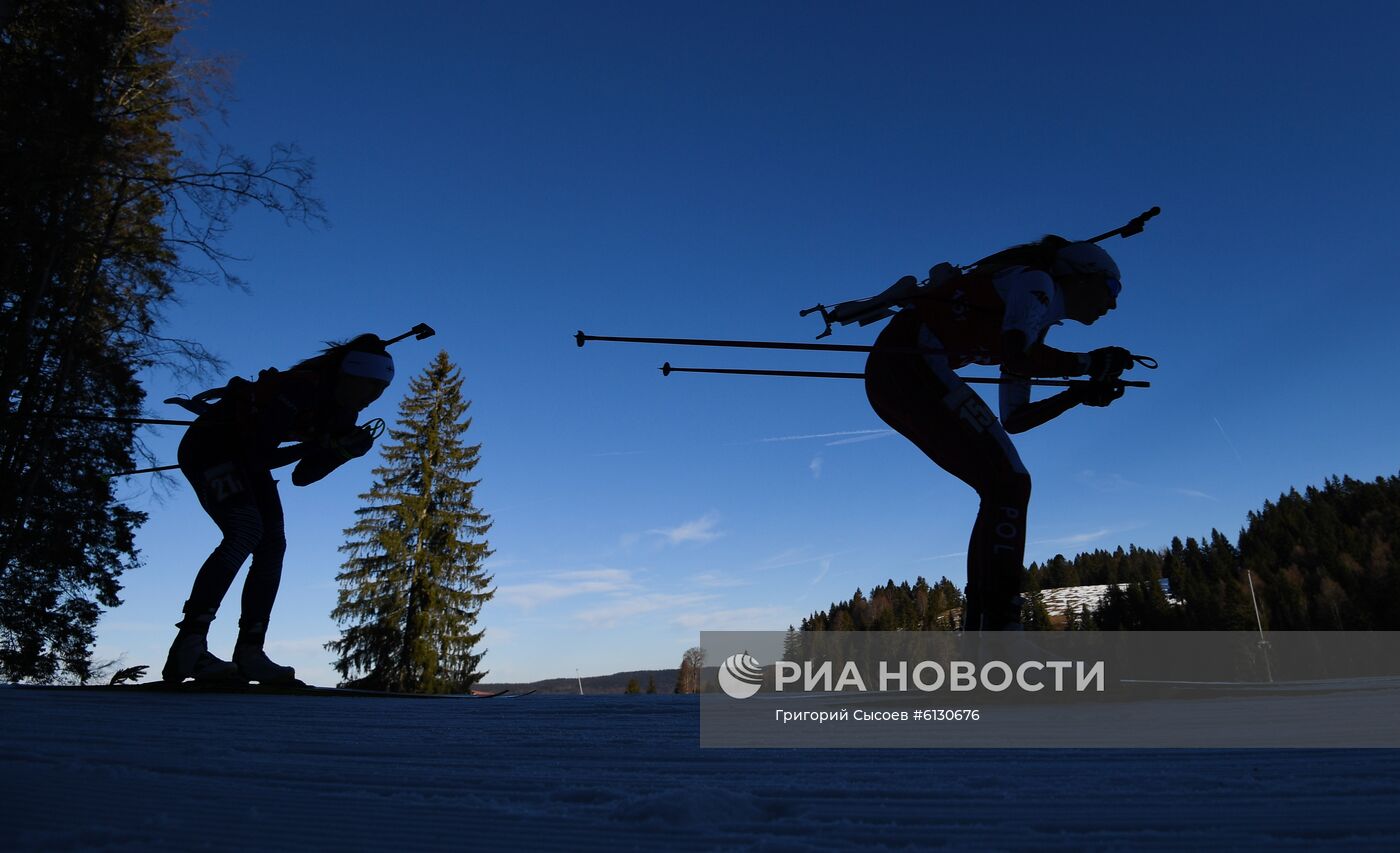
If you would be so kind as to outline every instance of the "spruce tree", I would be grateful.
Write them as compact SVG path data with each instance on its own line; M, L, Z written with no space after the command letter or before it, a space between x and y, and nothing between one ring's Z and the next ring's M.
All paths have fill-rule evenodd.
M1026 627L1032 630L1054 630L1054 623L1045 603L1043 594L1037 589L1028 595L1027 612L1022 620Z
M792 662L800 661L803 657L804 643L801 635L791 623L785 635L783 645L782 660Z
M460 372L444 350L411 384L399 410L398 427L389 429L390 443L382 450L383 464L374 469L375 483L362 495L356 523L345 530L347 541L340 551L349 555L337 578L342 588L332 616L342 627L342 638L326 645L340 656L335 666L348 685L394 692L437 693L468 691L488 673L477 669L486 650L477 650L485 631L474 629L481 607L495 595L483 563L492 554L485 537L492 523L473 501L478 481L467 479L479 461L480 445L467 445L462 437L471 424Z

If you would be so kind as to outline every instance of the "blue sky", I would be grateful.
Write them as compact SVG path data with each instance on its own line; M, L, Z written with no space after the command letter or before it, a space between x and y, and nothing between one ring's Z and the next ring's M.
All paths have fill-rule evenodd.
M942 260L965 263L1048 231L1079 239L1115 227L1154 204L1164 210L1140 237L1106 243L1125 273L1119 308L1093 327L1065 324L1048 341L1063 350L1119 344L1160 359L1151 387L1102 410L1080 408L1015 440L1034 480L1027 560L1222 530L1233 537L1264 500L1340 473L1368 479L1397 473L1399 404L1391 391L1400 253L1395 238L1400 72L1391 59L1400 13L1393 4L1189 3L1151 9L1124 3L869 4L481 3L409 4L213 2L187 38L192 50L234 57L234 100L215 136L251 154L294 141L314 158L331 226L311 229L256 212L241 216L227 244L251 290L195 289L169 315L169 332L202 340L242 376L309 355L326 339L434 324L438 337L394 349L404 381L443 347L463 369L482 456L478 502L491 516L497 598L483 610L491 681L674 666L702 629L779 628L884 580L947 576L960 583L976 495L883 427L856 382L658 375L659 364L860 370L861 356L573 343L572 333L811 340L821 325L798 309L867 295ZM268 651L312 682L329 683L337 549L373 467L366 459L305 490L282 483L290 543ZM102 620L97 654L160 666L194 573L218 536L184 484L163 496L132 480L127 497L153 516L137 538L146 565L125 577L125 604ZM210 637L227 654L236 623L236 585ZM167 395L201 389L158 374L146 380L154 412ZM406 382L401 380L370 412L390 419ZM157 454L172 462L178 432L152 432ZM833 340L868 344L878 330L846 328Z

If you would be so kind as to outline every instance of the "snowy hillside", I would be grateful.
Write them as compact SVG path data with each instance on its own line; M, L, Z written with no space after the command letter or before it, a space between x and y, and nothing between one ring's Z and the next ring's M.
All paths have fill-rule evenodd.
M1092 613L1103 600L1111 586L1125 588L1131 585L1126 583L1114 585L1103 584L1053 588L1041 590L1041 596L1047 610L1055 620L1062 620L1068 613L1077 613L1086 606ZM1172 600L1168 578L1158 580L1164 593Z
M7 850L101 850L604 849L911 850L932 847L1035 850L1242 848L1295 850L1400 848L1400 765L1392 751L786 750L699 749L695 696L573 697L540 695L514 700L430 700L53 692L0 687L0 790Z

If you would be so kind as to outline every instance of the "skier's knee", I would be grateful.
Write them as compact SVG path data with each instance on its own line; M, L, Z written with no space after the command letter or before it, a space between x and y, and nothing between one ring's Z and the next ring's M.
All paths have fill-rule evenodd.
M219 548L240 563L257 549L264 536L264 529L261 517L256 511L250 508L240 508L230 512L224 526L224 536Z
M999 476L985 495L983 495L983 500L996 506L1018 508L1023 511L1028 506L1031 493L1031 479L1028 473L1011 471Z
M1032 484L1029 474L1024 472L1018 472L1010 478L1008 491L1012 498L1021 506L1027 506L1030 500Z
M286 539L283 530L279 527L274 529L265 529L253 553L258 560L270 560L280 563L286 551Z

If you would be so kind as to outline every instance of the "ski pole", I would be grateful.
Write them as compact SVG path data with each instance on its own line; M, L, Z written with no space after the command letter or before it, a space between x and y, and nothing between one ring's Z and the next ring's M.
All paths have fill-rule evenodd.
M840 372L751 369L677 367L665 362L660 369L664 377L674 373L704 373L713 374L845 379L865 379L864 372ZM1092 384L1093 380L1049 380L1035 379L1017 380L992 377L960 377L965 383L996 385L1022 382L1037 387L1073 387ZM1119 379L1111 383L1129 387L1146 388L1151 387L1150 382Z
M819 378L864 379L864 373L785 370L751 369L709 368L674 367L667 361L659 368L664 376L668 376L672 373L702 373L736 375L777 376Z
M168 465L144 468L110 474L106 477L111 478L129 476L138 474L158 472L179 469L179 464L174 465Z
M51 414L46 417L83 421L106 422L140 425L161 425L184 426L193 425L196 421L112 416L73 414Z
M576 344L582 348L587 341L595 341L696 346L816 351L853 352L875 352L877 347L867 345L822 344L801 342L757 341L712 339L607 336L589 335L579 330L575 336ZM921 354L948 355L947 351L933 348L888 347L880 348L881 352L893 354ZM1138 364L1149 369L1156 369L1157 361L1149 356L1132 355L1132 359ZM794 375L808 375L800 372Z
M874 346L860 345L818 344L801 342L759 341L708 339L649 337L632 337L589 335L579 330L574 337L578 346L582 348L587 341L592 341L722 347L822 351L857 352L870 352L874 350ZM940 353L935 350L916 350L919 352Z
M579 348L589 341L595 341L693 346L841 352L873 352L876 348L870 345L818 344L802 342L761 341L681 338L604 336L589 335L579 330L574 337ZM945 350L921 347L884 347L881 352L893 354L919 354L948 355Z

